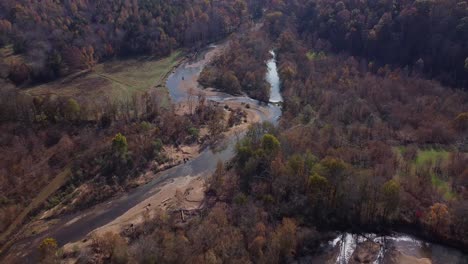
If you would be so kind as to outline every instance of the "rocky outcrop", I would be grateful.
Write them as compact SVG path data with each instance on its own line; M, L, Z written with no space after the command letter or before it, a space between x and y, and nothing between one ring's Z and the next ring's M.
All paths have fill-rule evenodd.
M349 264L368 263L372 263L376 260L377 260L379 253L381 249L381 245L377 243L370 241L365 241L365 242L358 244L349 261Z

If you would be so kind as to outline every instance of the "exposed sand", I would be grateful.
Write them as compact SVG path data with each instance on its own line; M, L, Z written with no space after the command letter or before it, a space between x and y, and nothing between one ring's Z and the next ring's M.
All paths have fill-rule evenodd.
M204 181L201 176L197 176L193 177L185 177L173 179L153 195L129 210L125 213L108 224L97 229L92 233L99 235L109 232L119 233L124 228L130 225L136 225L141 224L144 220L146 215L150 217L154 216L155 212L160 209L164 210L169 209L177 210L181 209L188 210L196 209L200 208L204 198L204 194L205 186Z
M102 235L108 232L119 233L130 226L141 224L146 218L154 216L155 212L161 210L177 210L181 209L188 210L197 209L201 207L204 199L205 183L203 179L206 175L191 175L184 177L176 178L169 181L165 184L149 198L135 206L122 215L111 222L91 232L87 237L95 235ZM228 100L223 103L218 104L223 108L225 104L231 109L241 109L247 113L246 122L232 128L223 134L227 136L237 136L247 129L249 125L262 121L262 116L267 116L269 112L264 106L252 105L248 109L244 103ZM201 89L198 84L196 77L182 81L181 87L193 96L192 100L186 100L174 106L177 115L181 115L190 114L190 111L194 111L197 104L199 95L203 95L207 97L219 95L220 93L212 89ZM186 159L191 159L197 156L200 150L200 146L196 144L189 146L183 146L178 149L171 147L165 147L166 154L175 162L180 162ZM225 46L210 51L205 55L205 59L195 64L190 67L199 67L221 52L222 52ZM89 245L89 239L86 243L81 241L74 243L69 243L63 247L65 252L69 252L77 248L85 247ZM136 182L144 183L154 178L154 173L148 171ZM201 129L201 137L207 133L206 129ZM229 115L229 111L225 111L226 119Z
M163 171L167 169L178 165L184 163L184 160L190 160L198 156L200 152L200 145L195 143L190 145L183 145L178 147L170 146L164 146L164 151L165 155L169 158L169 162L163 164L159 164L155 163L151 168L141 175L132 181L132 185L133 184L137 186L143 185L151 181L155 176L155 172Z
M430 259L426 258L418 258L411 256L405 254L399 251L396 251L392 253L392 258L390 262L392 263L401 264L431 264L432 262Z
M182 209L189 210L201 208L204 197L205 188L204 175L192 175L188 176L172 179L149 198L135 206L122 215L111 222L91 232L87 237L91 237L94 235L102 235L108 232L119 233L131 225L137 225L142 223L146 217L150 217L154 216L156 210L166 210L170 209L175 210ZM242 108L247 114L247 122L232 128L223 134L227 136L238 135L247 129L249 125L262 121L259 112L267 115L267 110L260 106L253 106L249 109L239 102L225 102L232 109ZM191 146L183 146L178 149L173 147L169 148L165 148L169 156L176 160L181 160L185 158L191 159L197 156L199 152L199 145L193 145ZM63 247L65 252L70 252L77 248L89 246L89 239L85 242L81 241L67 244ZM140 179L142 183L154 178L155 176L153 172L149 171L143 175L144 179ZM230 113L226 110L226 117Z
M94 230L94 231L87 235L88 239L94 236L101 236L108 232L119 233L130 226L141 224L146 219L150 219L160 210L191 210L200 208L204 199L205 183L203 179L203 175L198 175L193 177L191 176L172 179L158 190L150 197L132 208L122 215L111 222ZM72 252L77 249L86 247L91 245L90 239L80 241L63 245L64 252ZM69 222L77 221L74 219Z

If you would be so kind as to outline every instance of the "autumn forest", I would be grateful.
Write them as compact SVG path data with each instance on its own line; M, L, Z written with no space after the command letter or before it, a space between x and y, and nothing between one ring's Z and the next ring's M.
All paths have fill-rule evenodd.
M64 0L2 0L0 10L0 263L393 263L468 263L468 2L463 0L362 0L208 0L96 0ZM266 75L277 74L282 102L271 101L273 83Z

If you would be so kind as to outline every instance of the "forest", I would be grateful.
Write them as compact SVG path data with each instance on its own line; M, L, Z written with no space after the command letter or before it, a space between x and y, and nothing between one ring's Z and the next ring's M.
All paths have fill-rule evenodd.
M2 122L1 148L11 152L0 165L0 207L1 231L5 230L32 198L32 193L49 183L51 178L37 176L31 168L43 152L47 153L42 175L69 170L72 180L47 200L46 210L60 203L67 205L60 214L85 209L131 187L135 179L147 169L157 170L169 160L162 147L213 143L219 134L242 122L243 111L232 112L228 122L223 119L224 110L200 95L189 115L177 115L174 109L162 107L158 94L147 94L124 105L107 104L106 110L94 120L84 120L79 103L72 98L41 99L20 95L17 90L92 68L99 62L134 56L166 56L178 48L193 52L213 41L223 40L229 44L201 72L198 81L201 86L234 95L245 94L263 103L269 100L269 85L265 79L271 49L276 52L283 99L278 125L262 122L250 125L243 138L237 139L232 160L218 162L215 172L207 180L202 209L184 216L183 210L156 210L152 216L145 214L141 222L119 232L92 236L84 248L63 250L52 237L43 240L38 248L41 263L57 263L67 260L86 263L309 263L336 231L385 233L404 230L426 240L457 248L466 253L468 245L468 2L459 0L357 1L353 0L189 1L67 1L59 4L55 1L7 1L0 2L0 45L19 55L6 68L4 94L16 99L9 107ZM383 263L398 263L398 256L390 255ZM139 116L134 110L143 105ZM82 191L76 200L76 188ZM353 259L348 263L361 263Z
M238 28L247 9L247 3L253 11L261 1L193 1L189 0L163 1L99 1L77 0L60 2L49 0L42 1L14 0L6 0L0 2L0 46L9 46L18 56L2 67L8 67L8 78L18 85L30 82L46 82L79 71L91 69L98 62L116 57L143 55L149 55L159 57L168 55L172 50L182 47L188 47L194 49L214 40L220 39Z
M177 149L180 145L209 141L200 134L200 128L211 122L213 126L220 117L218 108L208 102L198 101L196 114L189 116L176 116L173 108L164 105L165 95L153 88L115 100L111 97L91 95L81 96L61 95L60 91L52 90L43 95L35 96L29 93L29 88L41 83L53 81L63 87L94 73L95 67L103 62L142 56L147 60L155 60L167 56L177 49L190 53L212 41L221 39L239 28L245 19L251 16L250 10L257 10L257 2L231 1L127 1L0 1L0 118L0 192L0 233L4 232L44 188L55 190L54 180L72 178L66 185L55 191L53 197L39 208L51 208L64 201L68 208L63 213L92 205L108 198L132 185L132 181L151 163L155 172L177 161L167 155L162 146L172 146ZM78 86L77 92L84 94L103 85L90 82L91 87ZM124 142L128 146L117 151L113 146L114 139ZM32 211L27 216L34 215L37 211ZM2 235L0 245L6 240Z
M466 48L454 49L459 52L449 65L436 62L430 53L413 53L417 50L426 50L427 41L404 43L397 49L390 40L375 38L374 46L354 47L347 30L320 21L342 11L339 16L346 17L347 7L356 15L360 4L366 7L366 16L373 17L388 10L384 0L375 6L362 2L310 1L306 8L295 2L270 4L276 8L265 15L264 34L256 33L242 36L233 40L226 52L217 57L201 74L200 84L234 94L244 92L262 101L262 79L255 79L267 70L260 66L268 57L268 48L275 42L284 99L283 114L278 127L265 123L252 126L245 137L237 143L235 158L225 164L219 163L206 191L208 207L201 216L182 225L177 215L160 212L131 232L116 236L110 233L93 240L91 250L77 253L76 257L85 261L96 252L102 252L110 261L131 260L141 263L152 263L157 260L167 263L289 263L312 256L328 233L323 230L367 230L377 232L404 227L412 227L419 235L463 248L468 246L467 198L468 172L467 163L468 96L464 90L466 72L461 57L466 56ZM411 10L417 12L420 2L407 1L400 6L402 16ZM467 45L463 35L454 34L446 45ZM395 25L386 30L421 30L399 28ZM401 21L400 13L393 13L396 21ZM429 62L421 65L419 57L424 57ZM315 14L309 21L302 16ZM443 6L434 6L431 12L435 12ZM434 19L444 19L443 14L438 14ZM452 85L463 89L453 89L444 85ZM373 19L381 24L386 19ZM450 36L450 31L443 31L444 36ZM371 25L381 31L383 26ZM373 21L363 16L362 21Z
M428 0L386 1L359 1L349 0L339 1L320 0L316 1L285 1L276 15L293 13L297 22L296 30L306 42L317 50L329 50L335 52L345 52L351 55L365 58L373 64L374 71L380 67L386 65L397 67L414 74L423 74L426 78L438 80L445 85L466 88L468 79L466 68L468 60L468 29L467 2L458 0L436 1ZM287 18L277 17L272 23L271 33L278 35L282 29L282 20Z
M270 44L267 40L266 36L261 32L252 32L248 35L242 36L230 42L227 51L220 56L215 58L209 67L205 67L199 79L200 84L206 87L215 87L218 89L230 94L238 94L245 91L250 97L264 102L268 102L270 92L269 84L265 81L266 69L263 64L270 57L269 50Z

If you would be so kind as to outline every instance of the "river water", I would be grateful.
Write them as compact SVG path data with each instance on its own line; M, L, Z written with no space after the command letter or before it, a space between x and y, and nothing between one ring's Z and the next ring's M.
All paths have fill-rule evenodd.
M219 45L211 45L207 50L196 57L196 58L181 65L172 72L168 77L166 85L168 88L171 99L174 104L180 104L189 100L189 90L192 89L192 93L196 96L204 90L196 83L199 76L206 64L210 62L210 58L220 50L227 44L221 44ZM262 121L267 121L276 124L281 116L281 107L276 104L282 101L280 92L280 85L275 58L267 62L269 69L266 79L271 84L270 102L272 103L267 104L260 102L245 95L239 96L233 96L229 94L216 91L217 92L210 91L205 99L220 103L224 103L229 101L234 102L238 102L253 105L252 109L258 113Z
M206 149L198 156L190 161L157 174L152 181L129 192L119 197L79 212L56 219L56 223L50 229L35 235L20 240L14 243L7 253L15 255L19 263L37 263L37 247L44 238L51 237L55 238L60 246L83 239L92 231L109 223L143 201L160 191L161 187L176 178L198 175L210 176L215 171L218 161L227 161L233 158L236 138L225 138L224 147L217 151ZM219 51L223 46L213 46L195 59L182 64L167 78L167 86L174 105L188 99L187 84L197 91L201 90L196 81L201 71L209 61L210 54ZM251 110L256 111L262 121L277 122L281 114L281 110L279 106L272 104L264 104L245 96L236 97L218 92L210 94L206 99L218 102L234 101L252 105Z
M207 176L213 174L218 160L227 161L234 156L235 138L228 138L224 148L220 151L214 151L210 149L206 149L197 157L189 162L159 173L152 181L145 185L141 186L122 196L80 212L63 217L50 229L34 236L26 238L15 243L10 250L16 254L22 263L35 263L36 249L41 240L47 237L54 237L62 245L82 239L90 232L97 228L109 223L152 195L159 192L160 188L175 178L202 174ZM282 101L280 90L280 80L278 76L275 56L273 52L273 59L268 62L268 74L266 78L272 87L270 104L264 104L245 96L236 97L218 92L210 94L206 99L218 102L235 101L251 104L253 110L258 112L261 120L276 123L281 115L281 108L276 104ZM410 255L417 257L429 257L435 264L456 263L466 264L467 256L456 250L424 242L413 238L407 240L409 236L402 234L395 234L394 236L386 237L386 241L394 239L393 245ZM210 54L219 50L223 46L211 46L209 50L196 58L181 65L168 77L167 84L171 98L174 104L180 103L188 98L186 80L192 80L192 85L196 85L195 89L200 90L196 82L201 71L209 61ZM357 243L363 239L351 234L342 234L335 239L324 243L321 249L326 254L332 251L340 251L334 257L334 263L347 263ZM369 234L365 237L373 236L378 240L378 236ZM382 251L382 256L379 260L383 259L386 251Z
M378 258L374 264L388 263L388 254L395 250L418 259L427 258L435 264L467 264L468 256L455 249L426 242L405 234L395 233L389 236L381 236L374 234L366 234L360 235L348 233L341 233L334 239L323 243L321 249L322 253L312 258L316 260L311 263L322 263L326 256L332 256L327 263L347 264L358 244L368 239L382 245ZM211 93L206 99L222 103L228 101L236 101L256 105L252 109L258 111L262 121L268 121L276 124L281 116L281 107L277 104L283 101L280 91L280 80L277 69L276 54L271 50L272 59L267 62L268 71L266 78L271 87L269 104L261 103L246 96L233 96L220 92ZM195 60L187 62L180 66L169 76L167 83L172 101L176 104L188 100L188 85L192 88L196 95L201 90L196 81L202 70L209 61L211 53L218 51L223 46L211 46L208 51L198 56ZM187 169L197 168L196 172L204 171L209 172L214 171L218 160L227 161L234 156L235 139L227 139L227 147L220 152L204 151L201 156L190 162Z
M370 233L364 234L340 233L333 239L322 243L318 254L308 259L311 263L326 263L347 264L351 259L357 245L366 241L371 241L380 245L380 249L378 253L377 258L373 263L376 264L399 263L422 263L445 264L468 264L468 256L459 250L433 243L429 243L410 235L402 233L394 233L386 236ZM394 258L396 251L399 255L403 255L406 257L398 258Z
M270 94L270 98L269 102L272 103L278 103L283 102L283 99L280 90L280 80L277 68L276 53L272 50L271 49L270 53L273 57L267 62L267 66L268 70L266 78L271 87Z

